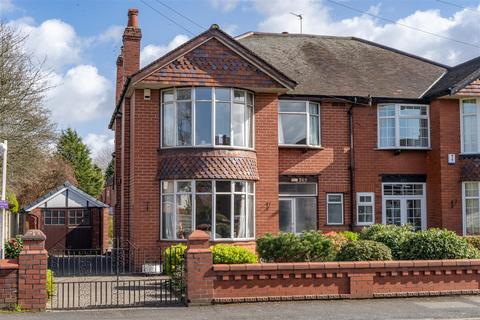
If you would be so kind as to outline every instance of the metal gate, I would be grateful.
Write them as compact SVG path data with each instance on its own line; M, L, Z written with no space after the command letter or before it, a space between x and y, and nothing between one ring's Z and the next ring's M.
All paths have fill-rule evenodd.
M159 261L148 260L136 250L114 249L106 253L96 252L85 250L66 251L61 254L57 253L50 254L48 264L53 271L55 280L53 294L49 301L48 308L53 310L110 308L175 305L181 306L185 304L184 256L183 249L173 248L161 252Z

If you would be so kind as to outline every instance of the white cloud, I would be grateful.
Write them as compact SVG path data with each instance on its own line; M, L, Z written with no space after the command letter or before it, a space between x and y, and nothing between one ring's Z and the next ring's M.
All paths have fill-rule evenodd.
M52 117L64 127L92 120L106 115L113 105L112 96L113 98L112 85L106 78L99 74L96 67L89 65L78 65L67 71L65 75L53 73L51 79L50 84L54 87L48 92L46 102L48 107L51 111Z
M166 45L162 46L150 44L146 46L141 50L140 57L140 63L142 67L155 60L159 58L168 52L176 48L190 39L188 36L180 34L176 36Z
M83 141L88 147L91 153L91 158L98 164L101 164L97 162L108 162L103 160L110 160L108 159L100 159L110 155L113 150L114 146L114 139L112 133L106 134L88 133L83 139ZM104 164L102 163L102 167Z
M17 8L13 3L11 0L0 0L0 13L5 13L13 11L17 9Z
M259 23L259 31L279 32L286 31L293 33L299 33L299 19L289 13L293 12L303 14L303 32L311 34L355 36L376 42L441 62L452 65L471 59L479 54L479 49L456 42L417 31L398 25L402 24L434 33L444 36L480 46L480 31L474 33L474 29L479 31L480 7L463 9L450 16L442 16L439 10L419 10L392 23L386 23L366 14L358 15L344 19L335 19L331 13L332 9L345 10L349 9L334 7L328 8L321 2L313 0L297 0L293 2L278 0L268 1L254 0L253 4L256 10L266 18ZM375 15L382 15L380 6L372 6L368 12Z
M104 31L98 36L93 39L103 43L107 42L120 43L121 43L124 30L125 27L124 27L117 25L112 25Z
M221 11L227 12L231 11L236 8L240 1L241 0L210 0L211 5L215 8L218 9L223 10Z

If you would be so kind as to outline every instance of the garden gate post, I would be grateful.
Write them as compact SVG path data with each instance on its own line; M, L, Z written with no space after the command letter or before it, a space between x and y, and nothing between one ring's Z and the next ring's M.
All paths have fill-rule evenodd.
M213 260L212 253L210 249L209 235L203 231L199 230L195 230L188 238L188 243L185 257L186 271L185 277L186 283L186 299L188 306L197 305L208 305L212 303L213 297L213 274L212 276Z

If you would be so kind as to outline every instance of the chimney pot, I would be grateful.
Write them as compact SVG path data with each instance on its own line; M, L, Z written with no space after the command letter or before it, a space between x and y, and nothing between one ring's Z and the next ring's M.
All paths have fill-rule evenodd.
M139 28L138 27L138 9L134 8L128 10L128 22L127 27Z
M282 33L283 35L287 35L290 34L286 31L283 31Z

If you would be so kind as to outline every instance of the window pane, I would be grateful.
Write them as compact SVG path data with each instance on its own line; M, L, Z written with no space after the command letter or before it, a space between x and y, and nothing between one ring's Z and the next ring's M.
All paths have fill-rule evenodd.
M405 119L401 118L399 121L400 125L400 146L415 147L428 147L428 119Z
M189 181L178 181L177 184L177 192L191 192L191 182Z
M166 146L174 146L175 144L175 108L173 103L168 103L163 106L163 115L162 119L163 125L163 145Z
M466 231L467 235L479 235L480 233L480 217L479 200L477 199L466 199L465 204L466 202L466 209L465 207L466 215Z
M215 97L217 101L231 101L231 91L230 89L222 88L216 88L215 91Z
M329 203L327 206L327 213L328 223L331 224L342 224L343 217L342 208L342 204L340 203Z
M246 183L242 181L236 181L238 182L234 182L234 191L237 192L245 192L246 190Z
M373 208L371 205L365 206L367 205L359 205L358 208L358 222L361 223L373 223Z
M341 202L342 200L342 196L340 195L328 195L328 202Z
M191 100L191 89L189 88L187 89L177 89L177 100Z
M247 192L249 193L253 193L254 191L254 186L253 182L247 182Z
M174 191L174 185L173 181L162 181L162 192L165 193L173 193Z
M192 232L192 208L191 195L187 194L182 195L177 195L176 220L177 218L176 225L176 233L177 239L187 239L188 235Z
M425 106L400 106L400 116L426 116L427 114L427 107Z
M196 181L196 192L211 192L212 190L212 182L210 181Z
M393 118L380 118L379 120L380 132L380 147L391 147L395 146L395 119Z
M316 195L316 184L314 183L302 184L304 183L287 183L285 184L283 183L279 185L279 193L282 194L303 194Z
M408 199L407 201L406 199L407 211L407 215L406 219L407 219L406 223L412 225L415 229L416 230L420 230L421 228L421 215L422 211L421 206L421 200L414 200Z
M285 232L291 232L293 231L292 218L292 202L287 200L280 200L279 203L279 225L280 231Z
M206 232L210 235L212 226L212 194L203 194L201 195L196 195L196 230L202 230Z
M245 112L245 106L242 104L235 103L233 106L232 124L233 134L233 145L238 146L244 146L245 144L244 126L245 120L246 119Z
M280 114L279 117L279 144L289 144L293 145L295 144L306 145L306 115L290 114Z
M253 94L248 92L247 95L247 104L249 105L253 105Z
M197 145L211 145L212 125L212 107L211 102L196 102L195 107L195 123L196 127L195 128L196 132L195 143Z
M395 105L389 105L387 106L379 106L379 116L382 117L386 117L395 116Z
M254 238L255 223L254 214L254 196L252 195L248 195L248 199L247 216L248 225L247 226L247 237L250 238Z
M466 183L465 184L465 196L468 197L479 197L479 187L478 189L479 184L476 182L468 182Z
M234 238L246 238L246 196L237 194L234 197Z
M175 224L174 216L175 212L174 205L174 195L162 196L162 238L167 239L175 239Z
M319 145L319 117L317 116L310 116L310 144L313 145Z
M312 115L318 115L319 113L319 104L315 103L309 103L309 113Z
M244 91L234 90L234 102L241 103L245 103L245 93Z
M167 91L163 91L162 94L163 94L162 101L163 103L168 102L172 102L174 99L173 90L169 90Z
M231 195L223 194L216 194L216 224L215 226L216 238L231 238Z
M310 197L308 198L295 198L296 206L296 228L295 232L299 233L303 231L316 230L317 228L317 222L316 197Z
M199 88L195 88L195 99L198 100L212 100L212 89L208 87L207 88L203 87L197 87Z
M250 106L249 105L246 109L246 120L245 124L246 136L246 146L249 147L253 147L253 108Z
M279 111L282 112L306 112L306 102L285 101L284 101L280 101L279 104Z
M463 100L462 104L462 108L463 114L475 114L477 113L477 109L476 100L474 99L471 99L467 100Z
M216 103L215 118L215 145L230 145L230 103Z
M229 181L216 181L216 192L231 192L231 182Z
M390 224L401 225L401 209L400 200L387 200L385 201L386 205L386 209L385 207L386 215L386 224Z
M191 102L178 102L177 105L177 146L186 146L191 145L192 123L192 113Z
M478 152L478 136L477 119L477 115L463 115L463 142L464 152Z

